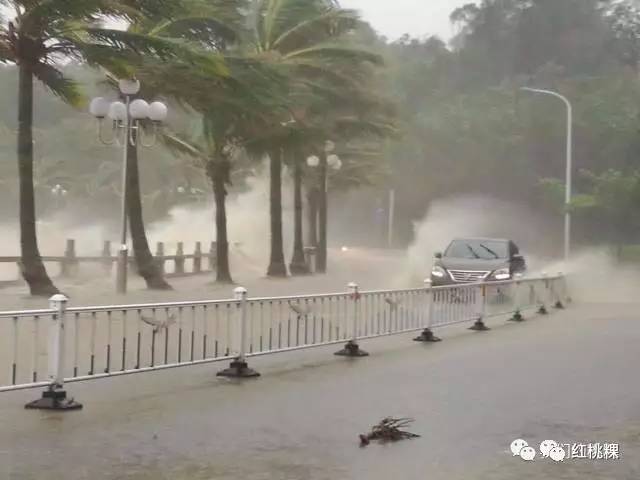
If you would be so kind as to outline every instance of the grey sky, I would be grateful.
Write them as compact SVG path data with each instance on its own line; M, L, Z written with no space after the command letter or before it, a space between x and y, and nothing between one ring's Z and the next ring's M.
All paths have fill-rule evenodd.
M377 31L391 39L395 39L406 33L419 37L437 35L444 39L449 39L452 35L452 28L449 21L449 15L456 8L475 0L340 0L340 4L345 8L359 9L364 19L370 22Z
M474 0L340 0L341 5L345 8L352 8L360 10L364 19L368 21L381 33L391 39L395 39L406 33L419 37L437 34L444 39L449 39L452 35L452 30L449 20L449 14L456 8Z

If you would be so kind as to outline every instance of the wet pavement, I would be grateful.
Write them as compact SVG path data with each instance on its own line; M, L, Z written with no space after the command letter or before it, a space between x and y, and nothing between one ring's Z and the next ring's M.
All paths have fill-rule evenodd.
M428 345L412 343L410 335L362 342L370 357L352 360L332 356L335 347L249 359L251 366L263 373L260 379L243 382L216 379L215 372L227 365L216 364L67 385L70 393L85 405L82 411L57 414L22 410L23 403L40 395L35 390L0 394L0 478L9 480L154 479L180 480L239 479L317 480L340 479L627 479L640 479L640 385L636 380L640 354L640 324L637 320L637 305L582 305L520 324L494 320L490 332L476 333L457 326L437 332L445 341ZM539 457L528 463L510 454L509 443L522 437L535 447L545 438L564 443L619 443L620 460L566 460L560 464ZM410 416L416 420L411 430L423 436L418 439L359 448L358 435L386 416Z

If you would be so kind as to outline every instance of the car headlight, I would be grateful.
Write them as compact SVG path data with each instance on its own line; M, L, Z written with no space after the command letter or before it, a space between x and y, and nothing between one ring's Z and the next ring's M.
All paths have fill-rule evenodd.
M446 276L446 272L443 267L438 266L434 266L431 273L432 275L433 276L439 278L443 278Z
M509 268L504 268L496 270L493 274L492 277L497 280L507 280L511 279L511 273Z

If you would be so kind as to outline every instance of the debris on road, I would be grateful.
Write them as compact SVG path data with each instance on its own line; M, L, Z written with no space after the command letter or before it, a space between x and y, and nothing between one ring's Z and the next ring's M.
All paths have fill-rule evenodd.
M378 424L373 427L370 433L366 435L362 434L359 435L361 446L365 446L369 444L371 440L377 440L380 442L396 441L404 439L417 438L421 435L402 430L405 427L414 422L414 419L408 418L400 418L398 419L387 417Z

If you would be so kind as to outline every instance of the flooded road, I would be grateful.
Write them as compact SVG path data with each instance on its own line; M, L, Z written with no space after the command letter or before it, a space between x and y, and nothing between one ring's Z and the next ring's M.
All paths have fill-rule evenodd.
M495 320L491 332L475 333L456 327L438 332L446 341L431 345L415 344L406 336L373 340L362 344L372 356L352 361L332 356L335 347L250 359L251 366L262 372L262 378L242 383L216 379L215 372L227 365L217 364L68 385L69 393L85 404L82 411L63 414L25 411L21 405L39 395L35 390L0 394L0 478L9 480L154 479L180 480L239 479L255 480L402 479L636 479L640 477L640 390L636 371L640 358L640 324L635 313L638 306L578 305L564 312L518 324ZM553 439L560 443L619 443L620 460L567 460L559 464L540 457L529 463L511 455L508 444L520 437L536 447L542 440ZM386 416L408 416L417 419L411 429L423 437L394 444L358 447L358 435Z

